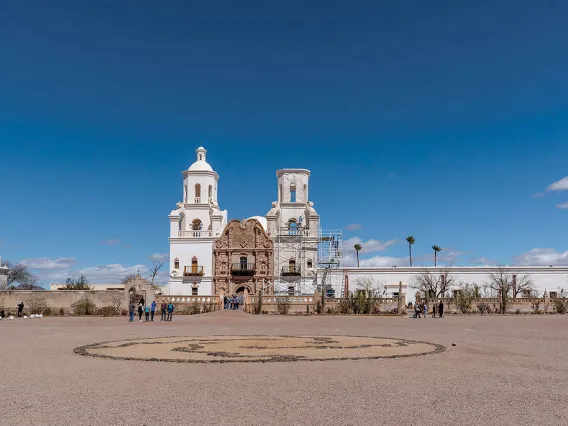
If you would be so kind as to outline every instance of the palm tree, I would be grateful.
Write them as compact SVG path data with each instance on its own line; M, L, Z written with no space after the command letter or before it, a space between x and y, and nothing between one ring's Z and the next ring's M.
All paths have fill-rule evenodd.
M357 263L358 267L360 266L359 263L359 251L363 250L362 249L362 246L359 244L355 244L354 247L355 251L356 249Z
M436 266L437 260L437 253L443 250L442 248L436 245L433 245L432 248L434 251L434 266Z
M412 254L411 247L414 243L415 245L415 238L412 236L408 236L406 239L409 245L409 266L412 267Z

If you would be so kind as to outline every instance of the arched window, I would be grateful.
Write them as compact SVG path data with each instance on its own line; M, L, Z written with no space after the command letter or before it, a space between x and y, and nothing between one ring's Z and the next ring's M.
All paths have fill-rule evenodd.
M297 222L295 218L291 218L288 222L288 235L297 235L298 233L298 226Z
M211 202L213 198L213 189L212 185L209 185L208 190L208 194L209 202Z
M174 269L179 269L179 259L176 257L174 260Z
M192 274L193 272L194 274L198 272L198 260L196 256L194 256L191 261Z
M291 258L288 263L289 263L289 269L290 267L291 271L293 271L296 265L296 263L295 259Z
M188 196L188 192L187 188L188 189L187 185L188 184L184 185L184 202L187 202Z
M240 269L243 270L247 270L247 256L241 256L240 259Z
M308 260L307 262L307 266L308 268L312 268L313 266L313 262L312 260Z
M200 203L201 192L201 188L200 184L195 184L195 203Z
M290 201L291 203L295 203L296 201L296 187L295 183L292 183L290 186Z
M196 218L192 222L192 230L201 230L202 228L202 224L201 220Z

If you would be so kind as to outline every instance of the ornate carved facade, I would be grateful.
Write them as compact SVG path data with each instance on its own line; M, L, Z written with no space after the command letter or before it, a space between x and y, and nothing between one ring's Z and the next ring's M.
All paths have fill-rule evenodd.
M228 223L219 238L215 241L213 254L214 270L213 280L215 295L223 294L229 296L246 291L250 294L257 294L259 290L263 289L264 294L273 294L274 272L274 243L267 234L258 220L254 219L249 219L245 221L233 220Z

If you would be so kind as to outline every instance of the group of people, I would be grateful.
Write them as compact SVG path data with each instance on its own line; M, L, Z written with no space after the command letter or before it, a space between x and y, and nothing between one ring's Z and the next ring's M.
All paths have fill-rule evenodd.
M225 309L239 310L239 298L236 294L232 297L226 297L225 295L224 301L224 305Z
M144 313L145 317L145 321L148 322L148 321L153 322L157 305L154 300L150 305L144 303L143 297L138 304L138 310L139 322L142 322L142 317ZM174 305L170 302L170 304L162 303L160 307L161 311L161 321L171 321L172 319L174 309ZM136 306L134 302L132 302L129 308L130 322L133 322L134 320L136 310Z
M415 302L414 309L414 313L413 318L421 318L421 313L423 313L425 319L428 313L428 305L425 303L420 304ZM444 306L443 301L440 301L439 304L434 303L432 311L432 318L436 318L437 313L439 318L442 318L444 314Z

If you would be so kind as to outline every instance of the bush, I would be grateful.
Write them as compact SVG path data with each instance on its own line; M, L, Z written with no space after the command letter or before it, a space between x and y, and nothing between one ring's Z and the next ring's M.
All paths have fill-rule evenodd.
M516 309L515 313L516 315L520 315L521 314L521 310L520 309Z
M194 315L202 313L201 312L201 308L196 301L194 302L192 302L192 304L186 307L183 311L183 313L190 315Z
M554 299L553 305L556 312L560 314L565 314L568 309L568 301L566 301L559 299Z
M107 316L115 316L119 314L120 312L113 306L103 306L105 307L98 308L96 313L97 315L106 317Z
M318 300L316 304L316 312L317 314L321 314L322 310L322 305L320 301Z
M352 313L349 301L348 299L341 299L338 305L338 309L339 313L344 314L348 314Z
M64 308L60 308L59 311L59 315L64 316L65 314L65 310Z
M97 312L97 308L95 304L91 300L87 299L83 299L75 303L71 306L72 312L73 310L74 315L93 315Z
M491 313L491 309L490 306L484 303L481 303L477 305L477 308L480 314L486 314Z
M278 313L283 315L288 314L290 308L290 304L287 302L285 298L278 298L277 301L277 309Z
M29 314L42 314L43 312L47 307L45 298L41 297L34 297L36 298L32 298L27 301L29 310Z
M49 307L45 307L41 313L44 316L49 316L53 314L52 311L53 310Z

